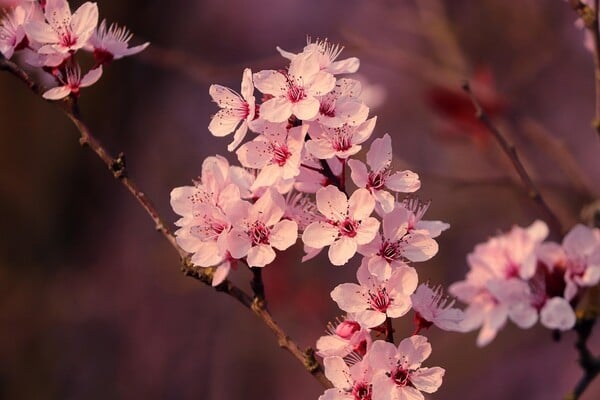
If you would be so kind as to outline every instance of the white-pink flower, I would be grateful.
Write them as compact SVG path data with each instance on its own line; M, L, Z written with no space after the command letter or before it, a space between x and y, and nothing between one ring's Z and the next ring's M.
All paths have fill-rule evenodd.
M336 327L332 324L328 324L328 335L319 338L316 344L317 354L322 357L327 357L334 356L345 357L353 353L361 357L364 356L372 341L369 329L359 323L352 314L348 314L343 321L339 322Z
M371 381L373 372L369 364L365 361L357 361L350 368L340 356L333 356L324 358L325 376L333 383L334 388L326 390L324 394L319 397L319 400L370 400L372 395L372 388Z
M252 79L252 71L247 67L242 74L241 95L234 91L226 87L214 84L210 86L209 92L214 102L216 102L221 109L212 118L208 128L211 133L215 136L220 137L226 136L235 131L233 140L228 146L228 151L233 151L243 140L247 133L249 125L254 119L256 110L254 92L254 85Z
M445 370L439 367L421 367L422 362L428 358L432 350L426 336L414 335L401 341L397 348L394 344L380 340L374 342L365 359L373 370L372 389L372 400L388 400L392 399L413 400L424 400L422 392L433 393L437 391L441 385Z
M48 0L45 6L44 13L47 22L32 20L25 25L25 30L29 38L43 45L37 50L39 54L65 53L72 52L82 48L87 42L92 35L98 23L98 9L96 3L88 2L84 3L72 14L67 0Z
M336 128L330 128L314 124L309 132L310 140L306 142L306 149L315 157L319 159L329 159L334 157L345 159L357 153L361 150L361 144L367 140L371 135L375 126L377 117L373 117L359 125L353 126L346 124Z
M19 5L6 13L0 21L0 51L8 60L12 57L16 49L20 48L26 38L25 32L23 26L28 20L35 6L23 6Z
M339 127L345 124L353 126L363 123L368 117L369 109L358 97L361 92L361 86L359 81L351 79L343 78L337 81L333 90L329 93L319 98L320 105L319 112L315 118L314 121L328 127L333 128Z
M579 287L591 287L597 285L600 281L600 230L589 228L583 225L578 224L567 233L563 240L562 246L555 243L545 243L541 245L537 253L541 261L552 271L564 271L564 277L565 285L564 296L566 300L572 300L577 294Z
M349 199L334 186L330 185L318 190L316 194L316 201L319 212L325 216L326 220L311 223L305 230L302 236L303 243L314 249L320 249L330 245L328 253L332 265L344 265L356 252L358 245L368 243L375 237L380 225L378 220L370 216L374 208L374 201L367 190L359 189L353 193Z
M455 331L459 332L463 330L461 324L464 317L463 311L454 307L455 300L450 300L444 296L442 287L438 286L432 289L425 283L419 286L414 294L411 295L412 307L416 314L415 319L419 328L428 328L431 324L435 325L439 328L448 331Z
M365 187L371 192L381 207L384 213L388 213L394 209L395 197L385 189L388 189L394 192L409 193L417 191L420 187L421 183L417 174L408 170L392 173L390 168L392 160L392 145L390 136L386 133L382 138L378 138L374 140L367 154L367 163L370 168L370 172L367 168L365 164L358 160L353 159L348 161L351 171L351 177L354 183L359 187Z
M333 44L326 39L324 40L316 40L315 42L311 42L310 38L307 38L307 43L302 53L296 54L288 52L278 47L276 48L282 56L290 60L292 60L300 55L309 54L316 56L320 69L335 74L355 73L358 69L360 65L359 59L355 57L337 61L336 60L344 48L336 44Z
M252 206L245 202L235 204L237 210L232 212L240 217L233 220L234 227L228 235L227 248L231 255L237 259L247 257L247 262L250 267L263 267L273 261L276 255L273 249L284 250L293 245L298 237L298 224L294 221L282 219L285 209L285 200L280 194L269 188Z
M369 272L365 262L363 262L356 273L359 284L349 283L340 284L331 292L331 296L341 309L347 312L353 313L357 321L369 328L373 328L382 324L387 317L396 318L406 314L411 308L411 295L417 287L418 277L414 268L407 266L397 267L387 279L381 279Z
M281 180L289 180L297 176L300 172L301 155L308 126L299 126L288 129L285 123L278 124L265 122L262 133L252 141L246 143L239 148L236 153L240 162L244 167L260 169L251 190L256 190L257 188L273 186Z
M319 102L318 97L328 93L335 87L335 77L329 73L320 70L317 58L311 54L305 54L293 58L287 72L281 72L273 70L264 70L254 74L254 84L259 91L273 97L260 104L260 117L271 122L285 122L292 114L301 120L309 120L315 117L319 111Z
M79 95L80 89L91 86L99 80L102 75L102 66L99 66L89 71L82 77L81 75L81 71L78 65L73 66L75 67L66 67L66 76L58 78L62 81L63 85L50 89L43 93L43 98L50 100L59 100L72 94L75 96Z
M102 64L128 56L139 53L149 46L149 42L137 46L129 47L129 42L133 36L131 32L125 27L121 27L114 23L109 26L104 19L94 31L85 47L88 50L93 51L97 64Z
M430 235L429 231L415 229L409 230L411 220L413 213L404 207L397 207L391 212L383 216L383 235L378 234L370 243L359 247L358 251L364 255L370 272L382 278L388 278L394 269L405 265L406 261L422 262L431 259L438 251L438 244Z

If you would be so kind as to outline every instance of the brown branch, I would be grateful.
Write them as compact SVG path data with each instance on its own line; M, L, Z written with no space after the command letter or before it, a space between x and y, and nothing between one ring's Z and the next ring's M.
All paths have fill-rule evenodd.
M587 342L592 332L597 316L584 314L578 318L574 329L577 334L577 339L575 345L579 354L579 363L584 372L583 376L576 385L573 391L566 396L564 400L578 400L580 397L590 384L600 372L600 358L593 355L587 346Z
M595 81L595 117L593 122L593 126L600 140L600 35L598 15L598 11L600 7L600 0L594 0L594 4L593 8L579 0L569 0L569 3L572 8L582 20L586 29L587 29L592 36L593 46L594 73Z
M155 227L177 252L181 259L181 269L185 276L192 277L210 286L212 282L212 270L205 268L196 268L190 263L188 254L177 243L174 235L169 229L150 200L138 187L136 183L127 176L127 172L124 153L120 153L117 157L112 156L92 133L80 116L77 101L73 98L68 98L58 104L62 111L73 123L79 132L80 136L79 140L82 146L90 148L102 161L108 168L116 179L120 181L133 196L154 222ZM302 363L306 370L326 388L333 387L325 376L321 364L314 358L314 351L310 349L303 351L283 330L273 319L272 315L264 307L264 302L255 302L252 297L226 279L224 282L217 286L216 290L227 294L235 299L247 308L253 311L276 336L280 346L286 349L297 359ZM27 85L30 90L40 97L43 91L19 66L3 57L0 52L0 71L7 71Z
M511 161L516 171L527 190L529 195L542 210L545 214L551 227L557 235L562 236L564 232L561 224L558 218L555 214L549 207L526 170L521 161L514 145L508 141L492 122L489 116L485 111L476 97L471 90L469 83L465 82L462 89L468 94L475 109L477 117L494 137Z

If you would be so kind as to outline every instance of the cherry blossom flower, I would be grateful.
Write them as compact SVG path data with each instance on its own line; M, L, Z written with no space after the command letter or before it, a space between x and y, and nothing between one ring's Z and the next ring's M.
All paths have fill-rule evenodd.
M335 327L332 323L328 325L328 335L320 337L317 341L316 346L318 355L322 357L327 357L334 356L345 357L353 353L359 356L364 356L372 341L369 329L358 322L352 314L348 314L344 320L340 322Z
M333 356L324 358L325 376L333 383L334 388L326 390L324 394L319 397L319 400L368 400L372 399L372 388L371 381L373 372L369 364L364 361L357 361L350 368L340 356Z
M33 20L25 25L25 30L29 38L44 45L37 50L40 54L64 53L73 52L83 47L92 35L98 23L98 9L96 3L87 2L82 5L72 14L67 0L47 0L44 11L45 17L47 22Z
M385 321L386 317L397 318L405 314L410 310L411 304L410 297L417 287L418 277L414 268L407 266L397 267L387 279L381 279L369 272L364 260L357 272L357 277L359 284L349 283L340 284L331 292L331 296L341 309L347 312L354 313L357 321L369 328L377 327Z
M28 21L35 6L21 6L19 5L6 13L0 21L0 51L4 56L5 58L10 59L13 55L15 50L23 47L27 40L23 26Z
M361 92L361 85L359 81L351 79L344 78L338 80L333 90L329 93L319 98L320 105L318 113L314 121L328 127L333 128L339 127L345 124L352 126L358 125L364 122L368 117L369 109L358 97Z
M419 262L428 260L438 253L438 244L430 235L429 231L416 229L409 230L411 219L415 214L403 207L398 207L383 217L383 234L375 236L374 240L365 245L359 247L358 251L364 255L370 272L382 278L388 278L394 269L405 265L405 261L412 261Z
M541 245L537 253L540 259L551 271L555 269L558 273L563 272L565 284L564 296L566 300L571 300L576 296L579 287L591 287L597 285L600 281L600 230L596 229L592 229L580 224L578 224L566 234L563 240L562 246L555 243L545 243Z
M255 190L261 187L268 187L276 184L281 180L289 180L300 174L301 155L308 126L302 126L294 127L288 130L285 123L277 124L266 122L261 135L252 141L246 143L239 148L236 153L241 164L248 168L260 169L251 190Z
M320 249L330 245L328 255L332 264L337 266L345 264L356 252L358 245L370 242L375 236L379 228L379 221L371 216L374 206L374 201L367 190L359 189L352 194L349 201L344 193L340 192L335 186L330 185L318 190L316 194L316 200L318 211L328 219L311 223L305 230L302 236L303 243L314 249Z
M80 69L77 64L75 67L67 67L66 72L66 77L60 78L64 85L50 89L43 93L43 98L50 100L59 100L70 95L78 96L81 88L89 87L98 81L102 74L102 65L89 71L82 78Z
M377 117L374 117L357 126L353 126L345 124L337 128L331 128L319 126L311 128L309 132L310 140L306 142L306 149L314 156L319 159L329 159L335 157L345 159L357 153L361 150L361 144L368 139L371 135L375 126Z
M367 163L372 171L369 172L365 164L358 160L349 160L348 163L351 169L351 177L354 183L359 187L365 187L371 192L381 207L384 213L388 213L394 209L395 197L386 190L386 188L395 192L410 193L417 191L420 187L421 183L417 174L409 170L392 173L390 168L392 160L392 147L390 135L386 134L381 138L375 139L367 153Z
M463 330L461 323L464 318L463 311L453 307L456 300L450 300L444 296L442 287L438 286L432 289L425 283L419 286L414 294L411 295L412 307L416 314L415 321L417 324L417 329L427 328L433 324L439 328L448 331L455 331L460 332Z
M372 387L373 392L372 400L404 399L411 400L424 400L422 392L429 393L435 393L441 385L445 370L439 367L421 367L422 362L426 360L431 353L431 347L425 336L415 335L401 341L397 348L394 344L379 340L374 342L365 359L373 370Z
M260 107L261 118L273 122L284 122L293 114L300 120L310 120L318 114L320 103L317 97L327 94L334 88L336 80L333 75L324 71L320 71L318 61L313 54L305 54L293 58L287 72L281 72L273 70L264 70L254 74L254 83L257 89L263 93L273 97L262 103Z
M319 68L333 74L355 73L358 69L360 65L359 59L354 57L338 61L336 60L343 50L343 47L330 43L327 39L323 40L317 40L313 43L308 37L307 44L302 53L296 54L288 52L278 47L276 48L282 56L290 60L294 60L296 57L307 54L314 54L318 60Z
M210 86L209 92L214 102L216 102L221 109L212 118L208 128L214 136L221 137L228 135L235 130L233 141L228 146L228 151L233 151L244 139L248 130L249 125L255 117L255 109L254 86L252 80L252 73L250 69L246 68L242 74L241 95L234 91L226 87L214 84Z
M236 203L238 215L243 216L240 220L234 219L234 227L228 235L227 247L231 255L237 259L247 256L247 262L250 267L263 267L273 261L276 257L273 247L279 250L285 250L294 244L297 239L298 224L294 221L281 220L285 209L285 200L281 195L270 188L251 206L247 203Z
M93 51L97 64L104 64L121 58L139 53L149 46L149 42L133 47L129 47L129 42L133 36L131 32L126 27L120 27L116 24L107 25L106 20L103 20L98 27L94 31L85 47L86 50Z
M450 228L449 224L441 221L433 220L423 220L424 215L430 206L430 202L423 202L415 197L410 197L405 199L400 203L395 205L398 207L402 207L410 211L408 226L408 231L411 232L414 230L421 232L426 232L429 237L434 238L438 237L442 232ZM378 212L380 211L376 208Z

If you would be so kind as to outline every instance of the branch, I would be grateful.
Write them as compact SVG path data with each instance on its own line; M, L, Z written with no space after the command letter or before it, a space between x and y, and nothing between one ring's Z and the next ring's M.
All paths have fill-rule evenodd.
M154 222L155 227L178 253L181 259L181 269L185 276L192 277L210 286L212 282L212 270L207 268L196 268L190 263L188 254L177 243L174 235L167 226L150 200L127 175L125 156L122 152L116 158L108 152L83 121L80 116L77 101L72 98L68 98L58 104L63 112L73 123L79 132L80 136L79 140L82 146L88 147L101 159L111 172L133 196ZM304 365L305 369L312 375L326 388L333 387L325 376L321 364L314 358L314 351L310 349L303 351L283 330L273 319L270 313L263 307L256 307L252 297L226 279L225 281L219 285L215 289L231 296L247 308L253 311L271 330L277 336L279 345L287 350ZM0 52L0 71L6 71L19 79L36 95L41 96L43 90L31 79L27 73L14 63L8 60Z
M600 140L600 34L598 16L598 12L600 4L600 0L594 0L594 4L593 8L579 0L569 0L569 3L572 8L582 20L586 29L588 30L592 37L593 45L594 74L595 76L595 116L593 124Z
M575 344L579 354L579 364L584 371L584 375L576 385L573 391L566 396L564 400L578 400L580 397L594 379L600 372L600 358L593 355L587 345L588 339L592 332L593 327L596 321L595 315L587 315L587 313L578 318L574 329L577 334L577 340Z
M563 229L559 219L549 207L524 167L521 161L514 145L507 140L491 121L490 117L485 111L471 90L469 83L466 81L463 85L463 89L469 96L476 112L476 116L485 126L494 137L511 161L515 169L526 188L531 198L535 201L545 214L551 227L558 235L562 237Z

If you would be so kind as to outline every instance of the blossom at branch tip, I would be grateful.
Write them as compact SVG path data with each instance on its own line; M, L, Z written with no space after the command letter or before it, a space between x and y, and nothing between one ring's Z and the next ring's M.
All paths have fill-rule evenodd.
M226 136L235 131L233 140L228 146L228 150L232 151L236 149L246 136L250 123L254 120L256 110L254 92L254 85L252 79L252 71L247 67L242 74L241 95L229 88L219 85L214 84L210 86L209 93L213 101L221 108L212 118L208 128L211 133L215 136L220 137Z
M374 328L382 324L388 318L397 318L406 314L411 308L411 296L417 287L418 277L415 269L406 265L394 269L389 278L381 279L370 273L364 259L357 272L358 284L350 283L344 283L337 286L331 293L332 298L343 311L353 313L357 321L369 328Z
M305 230L302 236L304 244L314 249L320 249L330 245L328 255L332 264L337 266L345 264L356 252L358 245L368 243L375 237L380 225L378 220L370 216L374 208L374 200L366 189L358 189L349 198L332 184L318 190L316 194L316 201L318 210L327 220L311 223Z
M133 47L129 47L129 42L134 35L125 27L121 27L113 22L109 27L104 19L90 37L84 48L89 51L93 51L97 64L104 64L121 58L139 53L147 48L150 43L148 42Z
M24 27L28 37L42 45L36 52L43 54L61 53L62 54L76 51L84 47L92 35L98 23L98 8L96 3L88 2L84 3L72 14L67 0L47 0L44 12L46 21L31 20Z
M293 60L297 57L308 54L312 54L316 57L320 70L324 70L334 75L338 74L355 73L361 64L358 58L354 57L342 60L336 61L343 50L343 47L337 44L333 44L326 39L312 42L310 38L307 38L307 44L304 48L302 53L296 54L286 51L277 46L277 49L282 56L290 60Z
M388 213L394 209L395 198L385 188L395 192L410 193L417 191L420 187L421 183L417 174L408 170L392 173L390 168L392 160L392 147L390 135L386 134L381 138L375 139L367 153L367 163L372 171L368 170L365 164L358 160L353 159L348 161L348 164L351 169L351 177L354 183L359 187L365 187L371 192L381 207L384 213Z
M373 370L372 389L373 393L372 400L404 399L409 400L424 400L422 392L433 393L437 391L441 385L445 370L439 367L422 367L421 365L431 354L431 346L425 336L415 335L401 341L397 347L392 343L379 340L374 342L365 359Z
M66 67L66 76L59 78L63 84L63 85L48 90L41 95L46 99L51 100L59 100L70 95L78 96L81 88L89 87L98 81L102 75L102 66L97 67L89 71L82 77L80 67L76 65L73 67Z
M310 120L318 114L320 104L318 97L327 94L334 88L336 80L332 74L320 70L317 59L310 53L293 58L287 71L283 72L272 70L259 71L253 75L255 87L261 92L272 97L261 104L260 109L261 118L274 123L286 121L292 114L301 120Z

